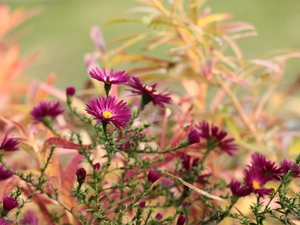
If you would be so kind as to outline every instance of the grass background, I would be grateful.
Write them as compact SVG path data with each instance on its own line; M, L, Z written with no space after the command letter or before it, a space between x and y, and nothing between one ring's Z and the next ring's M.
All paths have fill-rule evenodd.
M83 58L84 54L94 50L94 46L90 38L90 28L95 25L101 26L106 40L145 29L137 24L118 25L104 26L105 22L126 15L126 10L132 7L142 5L134 0L33 0L10 0L4 1L0 1L7 4L13 9L20 7L27 9L41 8L42 12L22 25L22 29L27 31L27 35L20 40L22 55L27 55L38 50L42 53L37 61L26 71L26 75L42 80L52 72L57 73L57 87L63 88L69 85L74 85L78 88L83 87L83 82L89 74L85 71ZM245 39L238 42L244 52L246 58L254 58L265 52L281 48L296 48L300 49L300 31L299 27L300 21L300 0L253 0L249 1L243 0L207 0L206 6L212 7L212 12L230 12L233 16L233 20L248 22L256 26L259 36ZM300 63L299 59L295 59L288 63L286 77L282 84L284 86L300 74ZM142 51L138 48L133 46L132 51Z

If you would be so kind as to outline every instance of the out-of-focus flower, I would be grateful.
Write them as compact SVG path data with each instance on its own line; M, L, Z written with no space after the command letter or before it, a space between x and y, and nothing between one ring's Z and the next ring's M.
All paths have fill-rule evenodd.
M83 168L79 168L76 172L77 179L78 183L82 184L83 183L85 182L86 174L86 170Z
M19 149L18 144L19 146L19 141L15 140L17 139L12 138L8 138L8 133L6 133L3 138L0 146L0 150L7 151L15 151Z
M100 165L99 161L97 164L96 162L93 166L93 170L95 171L99 171L101 166Z
M230 189L233 195L239 197L243 197L249 195L251 192L247 186L241 186L241 183L237 181L231 180L230 185Z
M73 97L75 94L76 90L74 86L70 86L66 88L66 95L70 97Z
M292 169L292 167L296 164L292 161L289 161L285 160L281 162L280 167L280 171L282 174L281 176L283 177L288 171ZM291 171L290 176L291 176L295 178L299 178L300 176L300 167L298 166L297 166Z
M178 219L176 225L184 225L186 220L185 216L181 215L178 217Z
M143 85L138 77L132 77L127 84L127 85L133 89L130 90L133 94L138 95L142 95L142 101L141 108L143 111L144 106L148 104L151 100L154 106L158 105L163 108L164 108L164 104L171 104L173 99L169 98L170 94L164 94L164 91L160 93L156 90L157 83L150 86L146 85Z
M3 165L0 165L0 181L2 181L8 179L13 176L13 173L7 170L6 169Z
M7 213L18 206L18 202L15 198L8 196L7 196L3 198L3 208L6 213Z
M105 41L103 37L102 32L100 28L96 26L93 26L91 29L91 30L90 34L93 41L97 49L102 53L106 52L105 51L105 45L106 47Z
M183 140L180 144L180 147L186 147L195 143L199 143L200 141L200 135L198 131L196 129L192 128L191 128L188 134L188 135L187 139Z
M208 184L209 184L208 179L212 174L213 173L204 173L206 174L199 175L197 179L197 182L203 185Z
M108 73L104 67L101 72L97 66L96 69L91 70L89 74L93 78L104 83L111 84L124 84L129 81L130 77L125 71L126 70L120 71L118 71L114 72L112 68L109 73Z
M188 140L190 144L199 143L200 141L200 135L198 131L196 129L192 128L191 128L188 135Z
M252 171L256 170L256 173L259 173L259 176L264 178L268 181L273 180L279 180L280 174L281 176L281 171L275 164L275 162L272 162L268 160L262 155L256 152L251 156L252 158L252 165L250 166L251 170Z
M103 96L98 97L100 98L93 98L87 103L85 111L96 118L93 118L98 121L103 123L104 122L108 124L111 123L118 129L124 128L128 126L126 124L131 118L130 108L126 107L126 102L121 101L117 103L117 99L113 96L108 96L107 100Z
M268 181L268 178L266 177L261 176L261 173L260 173L255 170L250 169L252 168L248 168L244 170L244 180L248 188L253 192L261 197L265 196L263 195L268 195L272 193L274 189L264 188L263 189L263 185Z
M51 117L49 118L54 119L58 116L64 112L64 111L60 102L56 101L49 102L45 101L42 101L35 107L33 109L30 113L31 114L33 118L35 123L43 122L45 119Z
M5 218L4 217L0 217L0 225L10 225L11 224L9 220L5 220Z
M145 208L145 203L146 205L145 201L143 201L139 203L139 207L141 208Z
M163 217L164 216L160 213L157 213L155 217L156 220L161 220Z
M237 146L234 142L234 138L226 138L227 134L227 132L221 130L216 126L212 125L210 128L210 125L205 121L201 121L197 127L199 129L201 137L207 140L207 145L213 149L213 148L218 147L222 150L226 152L231 156L234 156L234 153L238 150Z
M185 153L183 153L180 158L181 158L182 162L181 161L182 166L186 171L190 171L191 167L190 166L191 156Z
M160 177L159 173L153 170L150 170L148 173L148 179L147 177L148 182L153 183L159 179Z
M26 212L24 218L25 219L21 221L21 225L39 225L39 224L38 220L34 211L29 210L27 211Z

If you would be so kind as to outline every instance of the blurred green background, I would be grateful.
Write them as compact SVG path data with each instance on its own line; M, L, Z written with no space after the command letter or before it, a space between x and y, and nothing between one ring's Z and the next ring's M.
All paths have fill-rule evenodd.
M134 0L38 0L34 1L30 0L2 0L1 3L6 3L13 9L18 7L22 7L26 9L41 8L42 12L37 16L24 23L21 28L28 32L25 37L21 39L21 47L22 55L26 55L38 51L42 53L38 59L26 72L26 74L42 80L52 72L57 73L57 87L63 88L69 85L74 85L78 88L83 87L83 82L89 74L85 71L83 56L87 53L94 51L94 45L90 38L90 28L95 25L99 26L103 29L104 37L107 40L144 29L141 25L133 24L104 26L105 22L126 15L126 10L136 6L142 5ZM249 1L243 0L207 0L206 6L212 7L212 12L227 12L232 13L234 21L242 21L250 23L256 26L259 36L245 39L238 42L244 52L246 58L251 58L256 57L265 52L276 49L283 48L295 48L300 49L300 0L253 0ZM288 62L286 77L283 82L284 86L300 74L300 59L295 59ZM141 51L138 47L131 49L134 51Z

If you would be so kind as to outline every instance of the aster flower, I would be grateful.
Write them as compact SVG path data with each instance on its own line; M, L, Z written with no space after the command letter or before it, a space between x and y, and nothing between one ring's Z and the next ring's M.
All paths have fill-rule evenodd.
M147 177L148 182L153 183L157 181L160 177L159 173L153 170L150 170L148 173L148 179Z
M84 183L86 176L86 170L83 168L79 168L76 172L77 180L79 184L80 184Z
M145 106L146 105L150 102L152 101L153 105L155 106L157 105L163 108L164 108L164 104L171 104L173 99L169 98L170 94L164 94L164 91L160 93L156 90L157 83L150 86L146 85L143 85L138 77L132 77L132 79L126 84L133 89L130 90L133 94L138 95L142 95L141 111L142 110L143 110Z
M190 165L191 157L190 155L183 153L181 156L182 163L181 161L182 166L186 171L190 171L191 169Z
M181 215L180 215L177 220L177 221L176 225L184 225L186 220L185 216Z
M13 173L7 170L6 169L3 165L0 165L0 181L2 181L8 179L13 176Z
M60 102L56 101L51 102L43 101L42 101L35 107L33 109L30 113L31 114L33 118L35 123L44 122L42 123L46 122L47 118L55 119L58 116L64 112L64 110L63 110Z
M280 167L281 168L279 168L282 174L281 176L285 175L288 171L292 169L295 164L293 161L289 161L285 160L281 162ZM299 178L300 176L300 167L298 166L297 166L290 172L290 176L294 177L295 178Z
M19 149L18 145L19 143L20 142L13 138L8 138L8 133L6 133L3 138L0 146L0 150L7 151L15 151Z
M125 74L125 70L121 71L114 72L112 68L109 73L107 73L105 67L101 72L97 66L95 70L91 70L89 74L93 78L104 83L104 87L107 97L109 96L109 92L112 84L125 84L130 78L130 77L126 72Z
M183 140L179 145L180 148L186 147L195 143L199 143L200 141L200 137L199 133L196 129L192 128L191 128L188 134L188 135L187 139Z
M275 162L272 162L268 160L262 155L256 152L251 156L252 160L251 171L255 170L260 176L265 178L267 181L274 180L278 180L281 174L281 172L280 168L277 168L275 164Z
M146 205L145 201L143 201L139 203L139 207L141 208L145 208L145 203Z
M99 171L101 166L99 162L97 164L96 162L93 166L93 170L95 171Z
M161 220L163 217L164 216L160 213L157 213L155 217L156 220Z
M7 196L3 198L3 208L6 214L10 211L18 206L18 202L15 198L8 196Z
M93 78L104 83L111 84L125 84L130 78L130 76L124 71L126 70L118 71L114 72L112 68L108 73L104 67L101 72L99 69L99 68L96 67L96 69L92 69L89 74Z
M261 197L265 196L263 195L268 195L272 193L273 191L273 189L263 188L263 186L268 180L268 178L260 175L262 174L255 170L251 170L251 168L248 168L244 170L244 180L248 188L253 192Z
M74 86L70 86L66 88L66 96L69 97L73 97L76 91L75 87Z
M212 125L210 128L209 124L205 121L201 121L197 127L199 129L200 133L200 137L206 139L208 147L212 150L213 149L217 147L226 152L231 156L234 156L234 152L238 150L237 146L234 142L234 138L226 138L227 134L227 132L221 130L216 126Z
M231 179L230 185L230 189L233 195L238 197L242 197L246 196L250 194L250 191L248 187L246 186L242 186L240 182L232 180Z
M122 101L118 102L117 103L117 99L113 96L110 96L106 99L102 96L98 98L92 98L87 104L85 109L88 114L93 115L98 122L106 123L107 124L111 123L118 129L124 128L128 126L126 124L131 118L130 110L127 106L126 108L126 103Z

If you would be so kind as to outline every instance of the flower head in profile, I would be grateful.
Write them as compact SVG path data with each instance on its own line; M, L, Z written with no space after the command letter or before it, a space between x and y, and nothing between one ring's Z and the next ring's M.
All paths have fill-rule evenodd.
M242 186L240 182L232 180L231 179L230 186L229 184L230 188L230 189L233 195L239 197L243 197L249 195L251 192L247 186Z
M14 198L10 196L7 196L3 198L3 208L6 213L7 213L18 206L18 201Z
M114 72L112 68L108 73L104 67L101 72L97 66L96 68L91 70L89 74L93 78L104 83L111 84L125 84L130 78L130 76L124 71L126 70L120 71L118 71Z
M126 102L121 101L117 103L117 99L113 96L110 96L106 99L102 96L98 98L93 98L87 103L85 111L96 118L93 118L99 122L110 124L111 123L118 129L124 128L128 126L126 124L131 118L130 108L126 107Z
M281 168L279 168L282 174L281 176L282 176L289 172L288 171L292 169L295 164L293 161L289 161L285 160L281 162L280 167ZM298 166L297 166L290 172L290 176L294 177L295 178L299 178L300 176L300 167Z
M205 121L203 121L198 124L197 128L199 129L200 133L200 137L207 140L207 144L213 148L218 147L222 150L226 152L231 156L234 156L235 152L238 150L237 146L234 142L234 138L227 138L227 132L220 130L217 126L211 125L211 126Z
M54 119L58 116L64 112L64 111L60 102L56 101L49 102L47 101L42 101L35 107L33 109L30 113L32 116L35 123L43 122L45 119L51 117L49 118Z
M272 193L273 191L273 189L265 188L263 187L267 182L269 179L260 175L262 174L255 170L250 169L252 168L248 168L244 170L244 180L248 188L253 192L261 197L265 196L263 195L268 195Z
M0 150L7 151L15 151L19 149L18 144L19 146L19 141L15 140L17 139L12 138L8 138L8 134L7 132L4 136L0 145Z
M172 103L172 99L170 98L170 94L164 94L164 91L160 93L156 90L157 83L150 86L146 85L143 85L138 77L132 77L127 84L127 85L133 89L130 90L133 94L138 95L142 95L142 101L141 108L143 111L144 106L148 104L150 102L152 102L154 106L158 105L159 106L163 108L164 108L164 104L170 104Z
M250 167L252 172L253 171L254 171L260 175L260 177L262 177L268 181L273 180L279 180L280 174L281 176L281 171L275 164L275 162L272 162L268 160L262 155L256 152L251 156L252 160L252 164Z
M13 173L7 170L6 169L3 165L0 164L0 181L2 181L8 179L13 176Z

